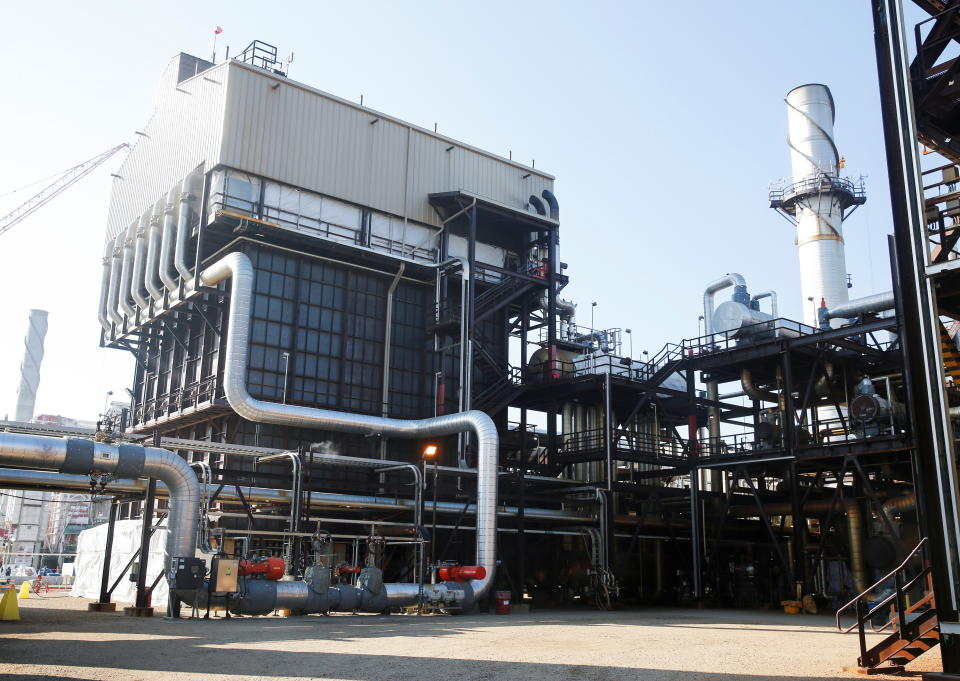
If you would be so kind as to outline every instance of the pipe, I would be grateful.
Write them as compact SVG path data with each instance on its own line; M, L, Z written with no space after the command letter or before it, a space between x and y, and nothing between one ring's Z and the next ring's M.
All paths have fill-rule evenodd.
M383 368L382 391L382 406L381 415L385 417L389 416L389 401L392 333L393 303L395 292L405 269L406 263L402 262L387 291ZM381 440L381 458L386 459L386 440Z
M257 462L262 463L288 457L292 466L292 479L289 526L291 536L285 545L284 558L286 574L292 574L294 534L297 532L300 513L301 489L302 476L301 471L301 461L298 454L291 452L285 452L257 458Z
M120 283L118 294L118 299L119 313L126 317L135 318L136 311L130 302L129 296L131 279L131 272L133 265L133 242L136 232L137 223L135 220L127 229L123 243L123 255L121 268Z
M145 213L141 218L136 229L133 242L134 252L133 266L130 284L130 295L140 309L145 311L149 309L149 300L145 297L143 284L145 279L146 253L146 230L149 225L150 213Z
M191 213L190 202L194 197L190 192L190 175L183 182L179 200L179 211L177 223L176 241L174 257L174 263L177 271L184 281L192 279L193 275L186 260L187 244L190 234L190 217Z
M160 278L167 290L174 292L177 288L177 272L173 262L173 254L177 237L177 226L174 202L175 191L171 190L168 194L166 205L164 209L160 251L158 266Z
M199 278L205 286L214 286L228 279L232 281L225 359L224 385L225 395L232 409L241 417L254 422L270 423L311 429L407 438L426 438L472 431L477 438L478 460L477 502L478 507L476 548L478 564L484 567L487 573L483 580L472 580L470 584L477 599L484 596L491 586L496 568L495 557L498 448L498 435L495 425L488 415L480 411L469 411L420 420L403 420L268 402L253 398L247 390L246 381L250 321L254 276L253 266L246 255L234 251L203 270Z
M549 189L544 189L540 194L549 206L549 217L554 220L559 220L559 204L554 194Z
M528 201L534 208L538 215L545 216L547 212L543 202L536 195L531 195L528 200Z
M196 527L200 504L200 484L188 463L172 451L129 444L115 445L78 438L61 438L13 433L0 433L0 465L60 472L52 479L86 477L92 473L113 475L118 478L154 478L164 482L170 494L170 507L168 519L169 534L166 549L166 567L175 557L194 557L197 537Z
M895 297L893 291L888 291L845 302L828 309L826 313L826 319L850 319L864 313L881 312L895 308Z
M741 382L744 393L754 401L759 402L770 402L779 403L779 397L774 393L761 390L754 384L751 371L744 367L741 371Z
M753 295L751 299L753 301L758 301L764 298L770 298L771 306L771 318L778 319L778 301L776 292L773 290L769 290Z
M111 254L110 271L110 278L106 310L109 320L117 324L123 324L123 317L118 310L119 303L120 277L122 265L122 254L123 250L122 239L122 234L118 238L122 240L119 243L116 239L107 246Z
M710 336L713 332L713 326L714 298L717 292L729 287L742 287L746 290L746 282L742 275L735 273L729 273L724 276L710 283L705 289L703 298L704 312L704 331L706 336Z
M161 230L159 224L163 214L155 208L147 230L148 237L147 242L147 254L145 267L144 286L154 300L158 301L162 299L163 293L163 284L159 275Z
M192 468L196 468L201 471L202 485L202 491L199 522L198 526L200 535L198 543L200 550L204 553L210 554L215 552L210 543L209 514L209 485L212 484L212 470L209 464L203 461L196 461L188 463Z
M105 331L109 332L112 328L112 324L109 313L109 303L111 291L111 276L115 259L113 253L112 244L107 244L102 261L102 272L100 297L98 307L98 320Z
M310 507L357 510L402 511L416 511L417 504L414 499L319 492L310 492ZM38 471L7 469L0 468L0 482L7 489L31 489L39 487L67 490L90 491L90 481L88 476L76 475L63 475ZM595 523L594 518L569 511L555 509L524 506L524 516L531 519L569 523ZM248 501L271 504L290 504L290 491L283 489L243 487L243 497ZM432 511L435 507L438 514L474 516L477 512L477 505L464 503L439 501L434 505L431 500L424 500L424 511ZM145 481L125 480L111 482L110 489L114 491L141 493L147 489ZM497 516L506 518L515 517L519 514L519 507L502 505L497 508ZM219 500L234 502L240 501L240 495L226 487L217 495ZM158 484L156 493L160 496L168 496L169 492L165 485Z

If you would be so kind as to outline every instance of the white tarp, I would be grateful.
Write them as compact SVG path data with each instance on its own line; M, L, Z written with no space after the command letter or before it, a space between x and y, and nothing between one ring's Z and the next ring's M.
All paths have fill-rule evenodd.
M99 599L108 525L104 523L80 532L78 537L76 558L74 564L76 575L70 596L94 599ZM139 548L142 528L142 520L118 520L115 525L114 538L111 558L110 585L121 575L120 571ZM164 568L164 549L168 534L167 528L163 526L156 530L151 538L146 582L148 587ZM133 604L135 600L136 584L128 579L129 568L112 594L112 601ZM152 593L151 604L155 607L166 606L168 598L167 579L161 579Z

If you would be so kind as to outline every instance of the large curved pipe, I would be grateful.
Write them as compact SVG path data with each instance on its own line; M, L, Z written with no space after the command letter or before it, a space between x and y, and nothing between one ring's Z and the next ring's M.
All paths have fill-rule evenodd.
M895 297L892 291L885 292L848 301L827 310L826 315L827 319L850 319L864 313L873 313L889 310L895 308Z
M162 213L155 209L151 217L147 231L147 252L144 279L144 286L154 300L161 301L163 294L163 284L159 275L161 229L160 224Z
M135 318L136 311L130 302L130 294L131 272L133 268L133 243L136 237L137 222L135 221L128 228L123 243L120 283L118 294L118 313L126 317Z
M536 195L531 195L528 200L529 204L533 206L537 213L542 216L546 216L547 212L543 202Z
M554 220L559 220L559 205L555 195L550 190L544 189L540 194L549 206L549 217Z
M160 278L167 290L172 292L177 289L177 272L173 262L173 257L177 235L176 210L175 203L175 193L172 189L168 196L162 219L161 242L158 267Z
M163 481L170 493L170 507L168 519L167 566L171 558L195 556L196 528L200 505L200 484L188 463L173 452L157 448L147 448L130 444L115 445L78 438L62 438L14 433L0 433L0 465L56 471L69 477L94 473L106 473L118 478L150 477Z
M105 331L110 331L112 327L111 317L109 313L110 308L111 288L111 278L115 269L117 260L113 251L113 243L108 243L105 248L102 264L101 290L98 308L98 320Z
M780 398L774 393L762 390L754 384L751 370L744 368L741 371L741 383L743 388L743 392L752 400L758 402L771 402L778 403Z
M190 183L189 177L183 181L183 189L180 194L174 260L177 271L184 281L190 280L193 275L186 260L187 245L190 235L191 228L190 219L191 212L190 201L193 198L189 191Z
M150 213L148 212L142 216L134 237L134 256L130 287L130 295L140 309L146 311L149 307L149 301L145 295L144 285L146 266L146 244L147 230L149 229Z
M770 298L771 310L771 315L775 320L778 316L778 301L776 292L772 290L768 290L754 295L751 298L752 301L758 301L765 298Z
M107 246L111 253L110 272L110 278L106 313L112 322L119 324L123 323L123 317L119 311L119 297L123 247L122 235Z
M704 329L705 335L710 336L713 332L713 325L714 299L717 292L729 287L742 287L746 290L746 282L742 275L735 273L729 273L724 276L710 283L705 289L703 298L704 312Z
M215 286L229 278L232 282L225 360L224 385L225 395L232 409L243 418L254 422L269 423L304 428L401 438L429 438L472 431L477 438L478 460L477 500L478 509L476 543L477 563L486 569L486 576L481 580L472 580L471 586L477 598L484 596L492 583L495 568L498 438L496 427L488 415L480 411L469 411L419 420L403 420L261 401L251 396L247 390L246 379L254 273L253 266L246 255L234 251L203 270L199 278L205 286Z

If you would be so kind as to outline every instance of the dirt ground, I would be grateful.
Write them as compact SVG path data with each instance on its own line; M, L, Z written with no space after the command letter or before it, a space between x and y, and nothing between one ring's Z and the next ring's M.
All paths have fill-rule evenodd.
M606 613L591 611L545 611L522 615L412 616L355 616L349 615L165 621L161 616L141 620L116 613L86 613L86 600L63 597L33 598L21 602L21 622L0 622L0 681L19 679L70 679L160 681L321 679L335 681L501 681L547 679L551 681L718 679L760 681L809 680L864 677L841 671L842 666L854 664L859 650L856 636L834 633L830 616L790 616L772 612L662 609L637 610ZM940 669L937 649L911 664L908 670L934 671Z

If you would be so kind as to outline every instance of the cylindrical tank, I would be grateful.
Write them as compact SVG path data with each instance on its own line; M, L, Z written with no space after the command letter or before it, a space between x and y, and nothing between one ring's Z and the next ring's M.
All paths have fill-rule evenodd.
M733 301L727 301L718 306L714 311L713 320L713 326L716 333L727 333L735 337L754 335L758 332L767 332L771 331L771 326L761 324L773 320L772 316L761 311L752 309L746 305Z
M829 88L821 84L806 84L791 90L786 97L788 112L788 138L794 187L801 183L814 191L796 201L797 242L800 265L804 323L818 328L817 309L823 299L829 309L848 301L847 279L842 231L843 207L831 191L830 179L838 176L839 155L833 139L835 108ZM832 325L842 325L842 320L833 320Z

